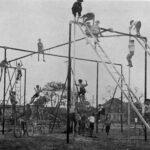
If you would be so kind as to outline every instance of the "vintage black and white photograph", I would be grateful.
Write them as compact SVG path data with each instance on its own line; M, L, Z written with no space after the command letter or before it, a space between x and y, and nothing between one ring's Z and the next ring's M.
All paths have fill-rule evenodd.
M150 150L150 0L47 0L0 0L0 150Z

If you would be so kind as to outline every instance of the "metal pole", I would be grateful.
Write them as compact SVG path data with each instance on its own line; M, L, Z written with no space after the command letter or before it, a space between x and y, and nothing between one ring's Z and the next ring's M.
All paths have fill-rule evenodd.
M121 89L121 133L123 133L123 93ZM121 76L123 76L123 66L121 64ZM123 88L123 79L121 77L121 88Z
M128 101L128 140L129 142L130 130L130 101ZM129 68L129 77L128 84L130 88L130 66ZM130 91L128 91L128 96L130 99Z
M130 129L130 108L131 110L130 105L130 101L128 101L128 141L129 143ZM130 67L129 65L128 76L128 85L130 88ZM129 35L131 35L131 29L129 26ZM128 96L130 99L130 92L128 89ZM131 36L129 36L129 43L130 45L131 37ZM130 47L129 49L129 54L130 52Z
M26 69L24 69L24 113L25 111L26 99Z
M67 145L69 143L69 139L70 125L70 116L69 118L70 108L71 94L71 25L72 25L70 21L69 26L69 44L68 59L68 91L67 96L68 94L67 103Z
M96 86L96 105L97 113L96 126L96 133L98 133L98 89L99 85L98 87L99 79L99 63L97 61L97 73Z
M6 87L6 66L4 66L4 85L3 98L3 118L2 129L2 133L4 136L5 128L5 105L6 93L5 95ZM4 57L5 63L7 60L6 56L7 54L7 49L4 49Z
M144 95L145 99L144 103L146 103L147 95L147 53L145 50L145 80L144 91ZM145 125L144 136L145 141L147 141L147 129ZM147 51L147 38L145 38L145 48ZM146 117L144 112L144 117L146 121Z

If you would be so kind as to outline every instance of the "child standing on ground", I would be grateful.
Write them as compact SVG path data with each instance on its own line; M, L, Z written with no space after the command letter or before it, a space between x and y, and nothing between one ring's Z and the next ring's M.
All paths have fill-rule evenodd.
M111 125L111 121L110 118L106 118L105 125L105 130L108 137L110 129Z
M95 121L94 113L88 118L90 125L90 137L93 137L93 134Z

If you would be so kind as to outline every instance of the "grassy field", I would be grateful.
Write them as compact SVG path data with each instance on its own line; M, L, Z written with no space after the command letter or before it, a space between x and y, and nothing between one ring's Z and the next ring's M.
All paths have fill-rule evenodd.
M124 132L122 133L121 133L119 128L115 127L114 129L113 126L111 130L109 136L107 136L105 132L100 130L98 134L94 134L94 137L92 138L89 137L88 134L85 136L77 135L74 137L71 133L70 136L70 143L66 145L66 134L56 133L51 134L47 135L38 135L30 137L14 138L12 134L0 135L0 150L150 150L150 135L148 132L148 141L146 142L145 143L143 134L140 129L136 129L132 128L130 130L130 136L128 139L128 135L127 128L124 128Z

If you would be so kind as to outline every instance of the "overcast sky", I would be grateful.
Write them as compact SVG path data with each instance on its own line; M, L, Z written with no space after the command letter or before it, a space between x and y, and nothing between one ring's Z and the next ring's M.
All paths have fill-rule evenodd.
M33 51L37 51L37 39L41 37L45 48L48 48L68 41L69 21L73 19L71 8L75 0L10 0L0 0L0 45L32 50ZM150 30L149 26L150 22L150 1L120 1L86 0L82 3L83 9L82 14L89 12L95 12L96 19L100 20L100 26L107 28L113 28L114 30L129 33L128 29L130 20L138 20L142 21L141 34L147 37L149 45L150 34ZM22 60L24 66L27 70L27 101L29 101L34 92L34 87L38 84L43 87L47 82L56 81L65 82L67 71L66 59L62 59L50 56L46 56L46 62L37 61L37 55L35 55ZM128 81L128 70L126 56L128 53L128 37L103 38L99 40L101 45L114 63L118 63L123 65L123 70L127 83ZM133 58L133 67L131 70L131 88L138 87L140 92L144 92L144 51L140 45L135 41L135 54ZM81 78L88 81L87 94L90 100L96 93L96 64L94 63L76 61L76 79ZM105 94L106 88L109 84L115 88L115 84L102 65L99 65L99 103L103 103L102 98ZM89 45L86 45L86 41L81 41L76 44L76 57L99 60L94 52ZM63 55L68 55L68 45L52 50L49 52L51 53ZM9 60L27 54L8 50L7 60ZM148 96L150 99L150 80L149 75L150 71L149 69L150 61L148 60ZM76 27L76 37L78 38L82 37L80 30ZM1 49L0 61L3 59L3 50ZM0 95L0 97L4 96L2 90ZM0 88L2 89L3 85L1 81ZM11 64L15 66L15 63Z

